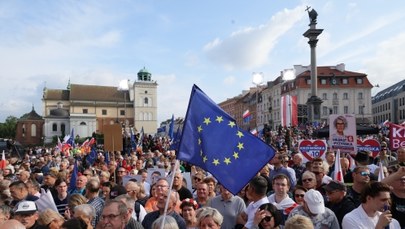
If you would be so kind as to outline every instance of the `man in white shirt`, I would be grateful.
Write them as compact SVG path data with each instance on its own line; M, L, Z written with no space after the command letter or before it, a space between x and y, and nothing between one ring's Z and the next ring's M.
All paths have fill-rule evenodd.
M248 186L246 190L246 194L248 198L251 202L245 210L245 211L240 214L237 221L240 224L244 224L244 228L246 228L250 229L253 225L255 214L258 209L262 204L269 203L268 199L266 195L267 187L267 181L264 177L260 176L256 176L250 181Z
M389 205L390 197L390 187L386 184L379 182L371 182L364 188L361 196L361 200L362 204L357 208L345 215L343 219L342 226L343 229L370 229L368 228L385 229L387 225L391 229L400 229L400 226L397 220L393 219L391 212L387 209Z
M290 182L288 178L288 177L283 174L279 174L274 177L272 183L274 194L271 194L268 198L270 203L277 207L278 210L282 210L284 215L288 216L291 210L298 206L288 195L288 191L290 187Z

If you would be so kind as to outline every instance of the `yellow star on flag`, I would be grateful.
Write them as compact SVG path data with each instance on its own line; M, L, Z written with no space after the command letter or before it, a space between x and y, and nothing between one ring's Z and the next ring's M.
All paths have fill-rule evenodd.
M233 156L236 160L237 159L239 158L239 154L236 152L234 152Z
M211 121L209 117L208 118L204 118L204 122L207 126L208 125L212 122Z
M221 163L219 161L218 159L213 159L213 162L212 163L216 166Z
M239 149L240 150L244 148L243 143L239 142L237 146Z
M204 155L203 160L204 163L208 160L206 156L205 157Z
M235 122L231 121L230 120L228 125L232 128L236 125Z
M231 162L230 158L225 158L224 161L225 164L227 165L231 163Z
M236 135L240 137L239 138L243 137L244 136L242 132L240 131L238 131Z
M218 123L222 123L220 122L224 121L222 116L217 116L216 120Z
M201 132L203 129L201 125L199 126L198 127L198 132Z

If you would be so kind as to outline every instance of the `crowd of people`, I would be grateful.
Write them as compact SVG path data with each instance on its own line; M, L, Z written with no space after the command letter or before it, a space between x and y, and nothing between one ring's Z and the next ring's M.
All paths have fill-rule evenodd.
M297 150L297 142L310 136L315 128L306 127L302 129L296 128L283 128L262 133L263 140L277 148L275 155L236 196L215 180L215 175L188 163L176 160L176 152L168 149L168 139L147 137L143 141L143 146L128 152L103 152L102 144L98 146L97 158L90 163L87 159L88 153L78 150L63 152L54 148L39 147L28 150L24 158L7 158L6 165L0 173L0 228L15 229L94 229L135 229L140 228L151 229L164 228L168 229L219 228L225 229L242 228L254 229L259 228L269 229L274 228L299 229L314 228L350 229L355 228L405 228L405 166L405 147L393 152L388 151L387 139L381 136L373 136L381 141L381 152L374 159L369 152L361 151L354 156L355 165L346 156L340 159L345 183L332 179L336 161L335 152L327 151L325 158L316 158L304 164L304 156ZM152 174L153 167L162 170L164 174ZM378 173L383 168L385 179L378 179ZM187 183L186 174L191 174L191 188ZM44 208L43 199L50 203Z

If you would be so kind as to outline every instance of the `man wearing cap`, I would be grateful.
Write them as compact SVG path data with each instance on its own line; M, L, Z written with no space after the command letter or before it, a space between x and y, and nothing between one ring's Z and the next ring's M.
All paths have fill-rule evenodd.
M42 226L37 223L37 221L39 217L38 209L34 201L22 201L20 202L19 202L14 211L14 219L18 220L20 222L24 225L26 229L45 229L46 227L47 226Z
M305 193L304 200L304 204L293 209L290 213L288 219L296 215L302 215L307 217L311 219L311 220L314 225L314 229L321 229L325 228L334 229L340 229L339 223L335 215L330 209L325 207L324 203L324 199L321 193L317 190L311 189Z
M327 195L327 200L326 206L334 212L339 222L340 227L344 216L351 211L356 208L355 204L351 196L346 195L346 191L347 191L345 184L341 182L337 181L331 181L330 183L325 186L324 187L325 190Z
M353 229L374 228L383 229L387 227L391 229L399 229L400 227L398 221L392 218L391 211L387 209L390 203L390 186L386 184L379 182L372 182L367 184L362 193L361 198L361 205L349 213L344 216L342 223L342 229Z

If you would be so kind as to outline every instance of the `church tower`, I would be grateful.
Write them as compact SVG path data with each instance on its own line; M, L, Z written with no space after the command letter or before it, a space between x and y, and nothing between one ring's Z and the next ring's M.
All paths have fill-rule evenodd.
M151 134L156 133L157 129L157 86L158 86L157 82L152 80L152 75L145 67L137 73L137 79L133 85L133 90L134 100L133 98L134 106L134 125L137 131L141 131L143 126L144 133Z

